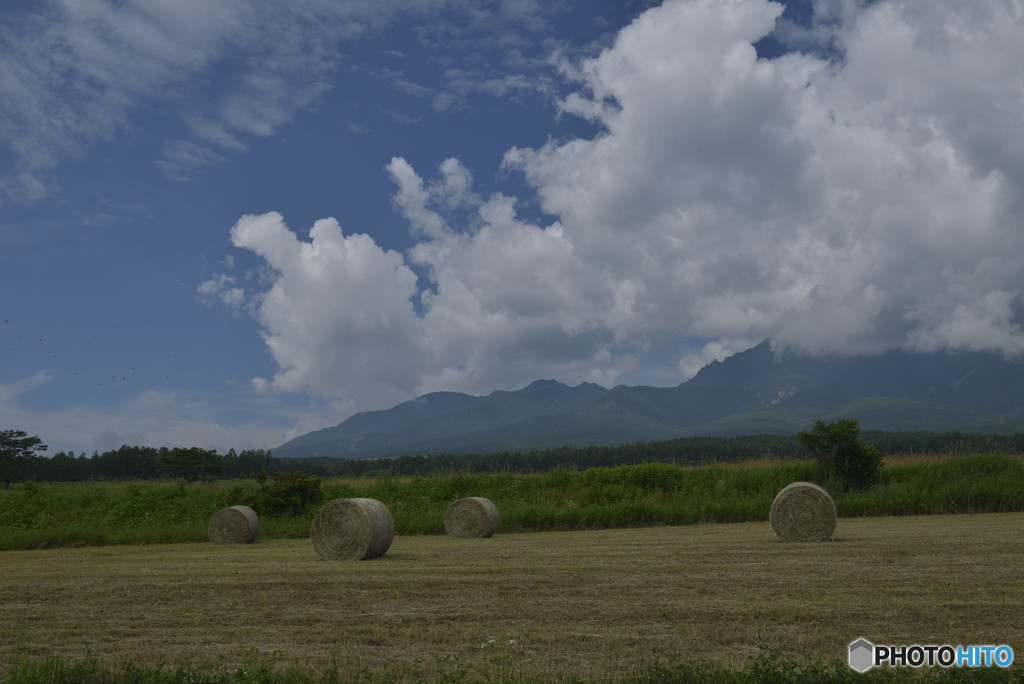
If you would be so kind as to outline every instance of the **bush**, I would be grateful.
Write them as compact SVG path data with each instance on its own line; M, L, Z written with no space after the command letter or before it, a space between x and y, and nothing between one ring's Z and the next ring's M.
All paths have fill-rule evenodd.
M298 471L293 471L288 473L275 472L261 484L260 491L254 495L249 503L259 514L273 516L284 515L299 516L315 505L322 503L324 497L320 479Z

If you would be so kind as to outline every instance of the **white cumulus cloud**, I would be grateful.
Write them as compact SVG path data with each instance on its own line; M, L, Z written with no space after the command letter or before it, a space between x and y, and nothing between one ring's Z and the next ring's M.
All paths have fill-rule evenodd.
M306 242L286 227L280 215L246 216L231 230L234 245L258 253L276 273L271 288L257 296L257 316L280 371L264 384L377 406L433 388L486 391L542 376L572 381L683 381L705 362L767 338L815 353L866 353L895 348L997 350L1013 356L1024 351L1022 280L1024 273L1024 79L1024 8L1019 2L939 0L931 2L815 3L828 20L799 38L805 45L826 44L829 49L760 60L753 45L774 30L783 7L764 0L670 0L638 17L599 57L561 67L576 91L559 101L562 115L589 118L601 131L591 139L554 140L537 149L510 148L503 166L522 173L550 220L540 224L520 219L518 197L474 194L471 173L456 160L444 160L435 179L424 179L403 158L386 167L397 186L393 205L409 221L416 243L404 254L382 250L367 234L345 234L332 218L315 223Z
M416 276L397 252L381 250L366 234L344 235L335 219L318 220L309 232L310 242L300 241L277 213L242 217L230 232L233 245L256 252L278 275L271 288L259 296L256 316L265 329L265 341L281 369L271 380L260 379L259 384L286 391L310 390L325 397L338 394L339 384L367 388L383 396L410 388L424 341L419 337L411 300L416 290Z

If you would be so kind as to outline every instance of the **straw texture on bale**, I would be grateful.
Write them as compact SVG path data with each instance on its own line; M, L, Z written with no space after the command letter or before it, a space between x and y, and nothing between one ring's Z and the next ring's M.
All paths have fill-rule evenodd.
M780 541L786 542L821 541L831 541L837 522L837 512L833 500L823 488L809 482L795 482L786 486L776 495L770 510L770 524Z
M229 544L250 543L254 541L259 533L260 525L259 517L252 508L242 505L236 505L220 510L211 517L208 530L210 541L216 544Z
M455 538L487 538L492 536L498 528L499 518L497 508L490 500L482 497L468 497L456 500L447 509L444 520L445 528L448 535Z
M333 499L320 509L313 520L310 535L313 547L320 557L327 560L362 560L375 558L384 554L391 545L394 535L394 522L389 509L380 501L368 498Z

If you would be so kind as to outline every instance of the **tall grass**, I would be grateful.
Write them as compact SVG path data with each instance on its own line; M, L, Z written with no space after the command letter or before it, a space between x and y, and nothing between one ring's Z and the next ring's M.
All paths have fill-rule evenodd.
M766 520L774 495L787 483L815 478L815 465L804 462L686 468L668 464L627 465L572 472L560 468L537 475L491 474L452 474L396 479L386 476L368 481L327 480L323 484L325 500L355 496L379 499L391 509L398 534L444 534L443 515L451 501L468 496L486 496L498 506L503 532ZM256 483L204 483L165 482L42 484L28 482L0 493L0 550L81 545L206 541L208 521L218 509L238 503L256 490ZM879 484L865 492L831 491L840 516L891 515L1024 511L1024 458L992 454L926 460L886 466ZM260 510L261 538L306 537L317 506L313 505L298 516L271 516Z
M978 455L886 468L882 469L882 483L868 491L844 493L834 498L839 516L892 515L1021 511L1024 498L1024 458L1001 455Z
M209 520L216 511L229 504L236 490L226 485L187 484L180 482L138 482L51 484L24 483L0 495L0 550L62 546L185 542L206 540Z

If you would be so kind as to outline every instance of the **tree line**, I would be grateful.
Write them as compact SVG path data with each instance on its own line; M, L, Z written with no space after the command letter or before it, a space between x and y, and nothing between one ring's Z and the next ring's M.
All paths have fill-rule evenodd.
M20 462L10 480L69 481L174 478L190 480L231 479L265 479L271 473L301 472L323 477L425 476L436 473L485 473L489 472L534 473L560 468L573 471L597 467L660 462L691 466L742 461L765 457L787 460L811 458L811 454L795 436L753 435L737 437L694 437L610 447L565 447L518 453L407 455L393 458L363 459L322 458L308 459L275 458L269 449L229 450L226 454L195 448L129 446L90 455L61 451L47 458L37 454ZM862 431L861 438L882 456L915 454L1024 453L1024 434L992 435L951 432L946 433Z
M51 457L36 458L23 469L23 478L39 481L67 482L97 480L180 478L189 480L208 479L255 479L261 471L292 470L283 460L274 458L269 450L253 449L237 452L233 449L222 455L213 450L206 450L195 447L187 448L152 447L123 445L119 449L102 452L94 451L90 457L84 452L76 456L74 452L58 452Z

